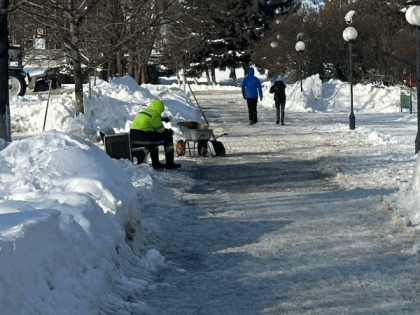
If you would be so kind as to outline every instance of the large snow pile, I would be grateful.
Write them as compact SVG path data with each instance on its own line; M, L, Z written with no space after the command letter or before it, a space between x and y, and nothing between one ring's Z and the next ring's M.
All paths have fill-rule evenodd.
M402 186L398 192L387 197L386 200L391 204L393 208L397 210L399 214L405 217L410 219L410 223L414 226L420 226L420 158L418 156L415 164L412 178L410 182ZM418 245L418 249L420 252L420 237L416 242Z
M286 95L286 111L295 112L350 112L351 102L350 104L351 94L350 84L333 79L323 84L318 74L303 80L303 92L301 92L301 83L298 81L292 84L287 84ZM354 99L353 103L354 113L390 113L400 111L400 99L401 87L378 87L371 84L357 84L353 86ZM270 82L265 82L263 85L263 101L260 105L267 108L274 108L273 94L269 94Z
M180 88L172 86L150 86L145 87L139 86L131 77L127 76L123 78L117 78L109 83L105 81L97 79L96 84L92 89L90 99L87 84L84 89L84 115L75 116L75 102L73 93L66 93L52 96L48 103L46 94L31 95L15 98L11 103L11 118L12 132L38 133L42 132L46 109L47 114L45 130L56 130L71 133L94 140L99 130L111 127L116 133L129 131L129 127L136 114L144 107L149 105L152 100L157 99L163 100L166 106L165 115L171 118L171 122L165 126L177 129L175 124L179 121L203 121L201 114L196 105L191 100L188 93L183 92Z
M8 145L2 140L0 146L0 263L0 314L93 314L102 309L118 311L122 314L137 314L144 311L145 305L127 302L125 298L142 290L151 290L155 287L148 283L149 272L164 263L164 258L156 249L148 247L144 235L146 228L141 217L141 208L158 196L161 203L165 206L165 196L170 194L154 186L154 170L148 165L136 166L125 160L112 160L97 144L97 131L110 126L115 132L128 131L131 122L140 109L154 99L162 99L167 107L164 114L173 120L165 126L176 128L175 124L181 120L202 121L201 113L191 100L188 94L176 87L166 86L139 86L129 77L116 79L109 83L99 80L92 90L91 99L85 86L85 115L74 117L74 93L63 93L50 97L47 115L46 132L42 132L47 102L46 94L28 94L11 100L11 114L14 137L19 132L36 134L29 138L14 141Z
M0 197L0 314L92 314L104 304L110 309L127 309L138 312L142 309L142 305L131 305L118 298L118 291L108 293L110 283L120 283L128 267L118 265L132 261L131 269L147 270L153 268L159 254L152 251L142 261L139 257L144 243L141 219L141 206L138 201L138 194L128 173L123 171L118 162L108 157L101 149L77 136L55 131L49 131L37 136L14 142L0 152ZM142 177L146 183L150 178L150 168L144 167ZM137 288L147 288L146 281L137 283ZM120 292L130 294L129 286ZM98 305L91 305L92 301L98 301Z

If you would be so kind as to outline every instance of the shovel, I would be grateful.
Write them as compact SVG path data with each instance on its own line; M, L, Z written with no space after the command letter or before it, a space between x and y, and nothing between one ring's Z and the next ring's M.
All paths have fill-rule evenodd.
M227 135L229 134L225 133L216 137L212 131L212 134L213 138L209 140L212 143L215 153L216 156L223 156L227 153L226 152L224 145L221 142L217 141L217 139L223 136ZM210 126L202 109L196 97L191 88L190 84L187 82L189 89L191 92L203 116L208 126L210 127Z

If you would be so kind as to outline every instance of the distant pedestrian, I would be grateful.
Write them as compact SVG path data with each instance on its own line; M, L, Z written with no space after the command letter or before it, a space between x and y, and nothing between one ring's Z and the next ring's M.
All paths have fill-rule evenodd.
M270 93L274 93L274 98L276 110L276 125L277 123L278 125L281 120L281 125L284 125L286 97L285 91L286 87L285 83L280 79L278 78L275 83L271 86L269 91Z
M243 98L247 100L248 109L249 113L249 121L250 121L249 125L255 125L258 121L257 115L257 111L258 93L260 97L261 102L263 98L261 84L259 80L254 75L254 69L250 67L248 70L248 75L242 83L242 90Z

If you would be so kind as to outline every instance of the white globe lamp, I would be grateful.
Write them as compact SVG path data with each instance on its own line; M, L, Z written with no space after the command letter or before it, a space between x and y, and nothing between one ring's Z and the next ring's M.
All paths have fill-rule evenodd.
M357 30L353 27L348 27L344 30L343 34L343 38L348 42L356 39L358 35L358 34Z
M305 50L305 45L303 41L298 41L295 46L295 48L297 51L301 51Z

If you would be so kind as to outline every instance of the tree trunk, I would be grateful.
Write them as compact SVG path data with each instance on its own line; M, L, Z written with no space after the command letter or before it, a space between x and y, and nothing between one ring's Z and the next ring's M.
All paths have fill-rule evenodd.
M123 77L124 75L124 69L122 61L123 57L123 53L120 49L117 53L116 57L117 75L119 77Z
M186 90L186 86L187 80L185 66L183 68L183 89L185 93Z
M131 53L129 53L129 59L128 63L127 74L133 78L134 80L135 76L134 63L135 62L134 58L135 59L133 54Z
M109 82L109 73L108 69L109 65L108 63L105 63L102 70L102 79L105 81Z
M235 68L230 68L230 75L229 77L233 79L233 84L235 87L237 83L236 79L237 80Z
M209 72L209 70L206 66L205 73L206 71L207 84L210 85L211 85L211 80Z
M73 65L73 69L75 85L75 99L76 103L75 108L75 113L77 117L80 114L84 114L83 89L83 76L81 64L81 57L79 49L76 44L80 40L79 33L79 24L76 19L70 19L69 24L70 22L70 39L73 44L73 46L70 51L70 56L72 59ZM69 2L69 8L71 8L71 2Z
M211 73L212 81L213 85L217 84L216 80L215 69L213 66L211 69Z
M140 71L141 71L140 66L136 63L134 66L134 79L137 83L138 84L140 85L141 84Z
M176 68L176 75L178 82L178 86L181 87L181 79L179 73L179 69L177 65Z
M70 52L71 55L73 60L73 68L75 85L75 89L76 111L76 115L77 117L80 113L84 114L83 90L83 76L81 64L79 60L80 60L80 53L77 49L72 49Z
M147 63L144 63L141 65L140 72L141 70L140 75L141 81L140 81L141 83L139 84L146 84L147 82Z
M9 95L8 82L8 62L9 58L8 53L9 44L8 40L7 19L7 14L3 14L5 15L0 15L0 138L6 140L4 141L11 142L10 116L9 101L8 93ZM0 9L6 9L9 4L9 0L0 0Z
M149 60L150 57L153 49L153 45L149 45L147 49L141 57L142 63L142 75L143 79L142 83L150 83L148 82L147 81L147 71ZM156 37L156 31L153 31L151 36L154 38Z
M108 61L107 77L109 79L107 80L109 83L112 78L111 62L112 61Z

